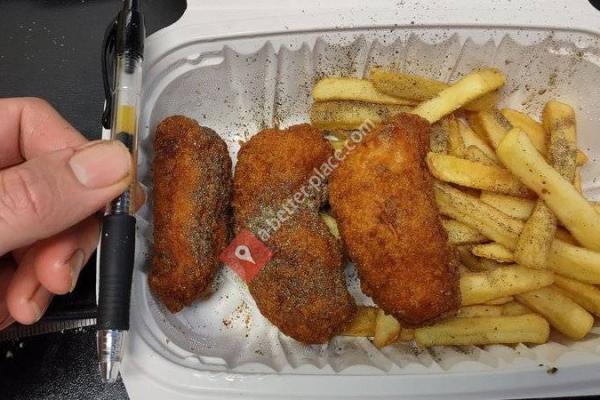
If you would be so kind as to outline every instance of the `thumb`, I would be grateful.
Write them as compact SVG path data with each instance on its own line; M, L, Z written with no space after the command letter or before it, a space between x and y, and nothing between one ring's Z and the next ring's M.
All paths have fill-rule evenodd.
M95 212L126 189L130 181L131 159L129 152L121 143L113 141L99 141L90 143L78 149L68 148L45 154L14 167L0 171L0 255L63 231Z

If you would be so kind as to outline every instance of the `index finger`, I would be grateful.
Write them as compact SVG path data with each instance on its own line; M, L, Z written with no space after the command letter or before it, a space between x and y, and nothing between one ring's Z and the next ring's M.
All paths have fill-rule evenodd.
M0 168L5 168L36 157L41 154L70 147L80 146L88 141L72 126L46 101L38 98L23 98L10 98L0 99L0 153Z

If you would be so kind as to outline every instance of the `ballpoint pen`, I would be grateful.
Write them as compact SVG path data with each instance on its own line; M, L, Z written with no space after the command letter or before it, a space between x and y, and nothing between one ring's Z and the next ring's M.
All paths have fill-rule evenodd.
M103 48L103 71L106 105L103 117L103 126L111 131L111 139L120 141L128 148L132 155L133 163L131 184L128 189L108 205L104 216L100 247L98 309L97 322L97 348L99 365L102 379L106 382L113 382L117 379L124 349L124 339L129 326L129 307L135 247L135 221L133 200L136 181L137 139L139 104L141 92L143 49L145 34L144 23L139 0L125 0L121 11L107 30Z

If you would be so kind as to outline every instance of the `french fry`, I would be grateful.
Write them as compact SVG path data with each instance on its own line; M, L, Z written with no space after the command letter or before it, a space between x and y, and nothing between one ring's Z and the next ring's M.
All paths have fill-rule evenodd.
M554 286L561 290L562 293L593 314L600 317L600 289L592 285L584 283L557 275L555 277Z
M465 115L469 127L474 131L477 136L489 144L490 144L485 127L482 125L481 121L478 117L478 113L484 113L487 111L482 111L480 112L467 112Z
M506 297L502 297L492 300L488 301L483 304L487 305L503 305L511 302L514 301L514 297L512 296L504 296Z
M487 238L476 230L466 225L455 220L449 219L443 219L442 224L446 231L448 235L448 239L451 244L456 245L470 244L479 243L483 243L487 241Z
M446 154L448 153L449 141L449 123L448 118L444 118L439 121L431 126L430 133L430 151L435 153Z
M484 203L479 200L445 184L438 182L434 182L434 191L438 208L442 214L459 221L477 230L490 239L502 244L509 249L514 249L518 236L523 228L523 222L511 217ZM600 284L600 253L577 246L555 239L552 244L547 262L549 269L564 276L582 281L587 283ZM462 260L470 269L472 268Z
M392 315L386 315L383 310L379 309L377 313L373 343L378 348L382 348L394 342L399 338L401 327L398 321Z
M375 67L370 70L369 74L369 78L376 88L381 92L394 97L418 101L422 101L430 99L436 96L443 90L449 87L447 83L419 76L397 72ZM497 102L500 94L496 91L482 96L466 104L463 108L473 111L480 111L494 107Z
M446 83L416 75L406 74L399 72L391 71L380 68L371 68L369 72L369 79L373 84L375 88L381 92L391 96L418 101L422 101L430 99L438 95L440 92L448 87Z
M548 162L563 178L572 183L576 172L576 159L577 149L576 145L575 114L572 107L554 100L547 103L543 111L543 123L545 130L550 133L550 144L548 150ZM547 256L555 236L557 228L557 220L554 214L542 200L538 200L535 208L531 216L527 221L517 243L514 253L515 260L520 264L527 267L540 269L546 267Z
M329 101L327 102L319 102L313 103L310 112L310 118L312 125L320 129L341 130L348 130L359 129L367 120L375 124L398 114L410 110L410 107L402 105L378 104L374 104L352 101Z
M572 300L551 286L517 295L516 297L518 301L546 318L555 329L567 336L573 339L581 339L591 330L594 320L592 315Z
M558 227L555 234L555 238L562 241L573 245L577 247L578 243L566 229L559 227Z
M588 156L581 150L579 149L577 149L576 158L576 165L579 167L584 166L589 160Z
M515 244L523 226L522 222L505 214L493 207L483 202L477 198L464 193L459 190L441 182L434 182L434 192L437 205L441 214L454 219L467 225L477 230L490 239L499 243L510 249L514 249Z
M552 100L546 104L542 114L542 125L547 132L558 131L558 137L566 138L567 142L564 148L562 143L554 144L562 148L562 150L570 154L574 151L576 153L575 158L575 166L584 166L588 161L588 156L581 150L576 148L576 122L575 113L572 107L565 103L560 102L556 100ZM565 178L570 174L564 175L561 171L561 167L555 167ZM569 169L574 168L569 160ZM552 138L550 144L552 147ZM550 160L553 165L552 160Z
M390 96L380 92L374 87L372 82L368 80L349 77L325 77L319 81L313 86L312 95L315 102L320 102L340 100L351 100L369 103L402 105L415 105L417 101L413 101Z
M471 161L480 163L485 165L498 167L499 163L490 158L479 148L473 145L467 147L464 154L464 158Z
M324 133L326 138L329 140L334 138L343 141L348 140L353 131L354 130L338 130L334 131L330 130L326 130Z
M501 306L502 314L504 316L516 316L520 315L529 314L533 312L528 308L522 304L515 301L511 301ZM555 278L556 280L556 275Z
M457 119L453 115L449 115L449 116L445 118L448 122L448 154L458 157L463 157L466 150L464 142L462 136L461 136Z
M476 256L496 261L500 263L509 263L514 261L513 252L508 249L500 244L496 243L486 243L477 245L472 247L472 253Z
M498 155L508 169L539 196L554 213L563 224L571 233L577 241L587 248L598 251L600 250L600 216L586 199L574 188L572 184L551 167L536 150L526 134L519 129L512 129L497 149Z
M536 202L535 200L486 191L481 191L480 200L489 205L492 206L505 214L511 217L521 220L527 220L531 215L535 206Z
M489 259L484 258L480 258L479 261L480 271L487 271L506 266L506 264L504 263L500 263L496 261Z
M471 272L471 270L464 265L465 264L459 263L457 268L458 270L459 275L463 275Z
M334 150L339 151L344 151L346 147L348 141L346 140L341 140L337 139L339 140L329 140L330 143Z
M376 307L358 305L356 314L353 319L345 326L343 331L341 334L342 336L373 337L375 334L376 321L378 310Z
M546 132L540 123L536 121L526 114L512 109L505 108L501 110L502 115L509 121L513 128L518 128L525 132L537 150L545 157L547 154L548 144Z
M467 148L474 146L480 150L489 158L495 162L499 161L495 153L494 149L489 146L485 140L481 138L466 124L459 120L459 131L463 139L464 144L466 149Z
M472 273L465 275L460 278L460 286L463 306L476 304L480 304L503 297L510 296L544 287L553 283L554 279L554 273L547 271L530 269L515 265L499 268L489 271Z
M500 94L498 90L491 92L486 94L470 102L463 107L466 110L476 112L489 110L495 108L500 96Z
M531 193L526 187L507 170L496 166L492 166L460 158L454 156L429 152L426 159L429 169L433 176L442 181L453 183L463 186L478 189L520 196L526 196Z
M472 245L464 245L462 246L457 246L456 249L460 262L465 266L471 271L481 271L484 269L480 265L479 259L471 253Z
M489 317L497 317L502 315L502 306L480 305L473 305L459 308L456 317L459 318Z
M549 269L560 275L583 282L593 284L600 284L600 253L567 243L560 240L554 240L548 256L547 265Z
M344 151L348 138L346 134L341 132L327 132L327 134L323 136L328 140L331 146L336 150Z
M531 215L537 203L535 200L528 199L514 196L501 194L487 191L482 191L480 195L480 200L487 204L492 206L508 216L521 220L527 220ZM570 233L563 228L558 227L556 231L556 238L568 243L575 245L579 243L572 237ZM600 207L596 205L592 204L597 211L600 211Z
M466 117L471 127L478 133L480 137L485 137L494 149L496 149L500 142L512 127L509 121L497 110L489 110L476 113L471 113Z
M497 89L505 83L505 76L498 70L489 68L472 72L466 75L461 79L442 91L435 97L422 103L411 112L422 117L431 123L435 122L473 100Z
M548 156L548 160L550 165L555 168L557 172L567 180L571 182L574 180L577 166L576 159L577 150L576 143L575 111L568 105L555 100L551 100L545 105L542 116L543 120L543 125L550 134L550 142Z
M320 212L320 215L323 221L327 226L331 234L338 239L340 239L340 235L336 220L329 214L324 212Z
M519 316L482 317L470 318L457 318L428 327L420 328L415 330L415 341L421 346L458 345L514 344L519 343L532 343L539 344L544 343L548 340L550 329L548 322L537 314L528 314Z
M477 272L490 271L499 268L507 266L507 264L498 262L494 260L483 258L479 258L472 254L473 245L467 245L463 246L456 247L460 260L464 265L468 265L469 272Z
M475 198L479 198L480 194L481 194L481 190L464 186L462 187L459 188L459 189L466 194Z
M547 257L555 237L557 226L556 218L553 213L542 200L538 200L531 216L526 222L517 242L514 252L514 260L521 265L531 268L542 269L547 267Z
M415 329L401 328L400 334L397 341L404 342L410 341L414 340L415 334Z

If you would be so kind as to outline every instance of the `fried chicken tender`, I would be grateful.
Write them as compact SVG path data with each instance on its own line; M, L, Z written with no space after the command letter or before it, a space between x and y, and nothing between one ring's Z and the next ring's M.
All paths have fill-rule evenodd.
M402 114L367 134L361 143L348 153L347 157L331 176L329 188L329 201L347 251L358 270L363 291L373 298L374 302L387 313L393 315L405 326L419 326L433 322L456 311L460 304L459 278L455 256L447 241L447 236L442 226L433 195L432 180L424 161L428 146L429 126L425 120L413 115Z
M315 174L314 169L319 167L333 155L332 148L317 129L305 124L291 127L287 130L268 129L258 133L241 147L235 172L233 205L236 233L245 228L250 230L271 249L273 256L249 284L249 289L261 313L285 334L305 343L324 343L334 336L353 315L356 307L347 289L343 272L343 256L339 241L333 237L317 212L325 197L325 182L309 179Z
M157 128L154 143L155 154L153 167L154 189L154 257L149 279L150 288L171 312L177 312L203 295L211 282L219 266L219 255L229 241L230 204L232 188L231 163L226 144L213 130L201 126L194 120L181 116L171 116L162 121Z

